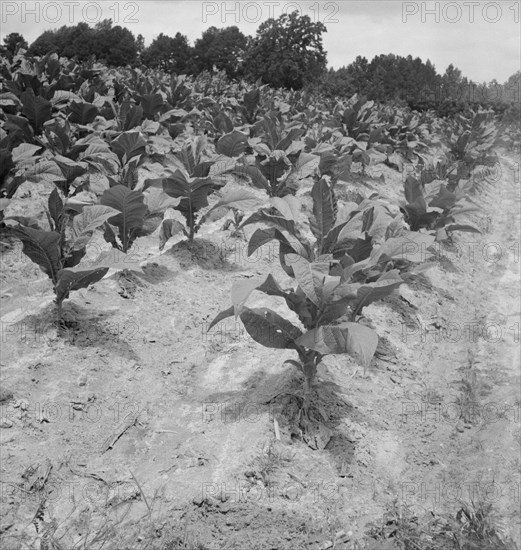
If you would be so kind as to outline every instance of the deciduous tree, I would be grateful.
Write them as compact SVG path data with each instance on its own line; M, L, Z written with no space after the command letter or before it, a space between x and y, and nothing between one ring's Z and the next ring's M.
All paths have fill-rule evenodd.
M190 58L190 47L187 37L178 32L173 38L162 33L156 38L152 42L149 47L144 50L141 57L142 62L148 67L161 69L170 72L175 72L179 74L186 72L187 63Z
M322 33L327 32L326 27L320 22L313 23L308 15L300 16L296 11L290 14L283 14L277 19L270 19L260 25L255 36L249 44L245 60L248 76L254 79L262 78L263 82L278 87L284 87L294 89L301 89L305 83L316 80L325 72L327 63L327 55L323 48Z
M196 41L192 53L192 57L189 67L190 72L196 74L206 70L211 71L214 66L219 70L225 70L229 77L234 78L242 75L242 64L247 44L247 37L235 26L228 27L221 29L212 26L203 33L201 38Z

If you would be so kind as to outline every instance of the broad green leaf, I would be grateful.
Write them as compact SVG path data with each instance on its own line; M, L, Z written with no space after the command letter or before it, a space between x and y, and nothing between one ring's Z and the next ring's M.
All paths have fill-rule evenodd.
M211 169L214 163L213 161L203 161L205 162L201 162L195 166L191 176L197 178L204 178L208 177Z
M359 314L363 308L376 301L380 300L393 293L403 282L397 270L394 270L386 273L377 281L360 286L357 291L357 299L350 304L355 314Z
M456 203L458 199L457 195L447 190L446 186L442 184L439 189L438 193L436 197L429 201L429 206L435 208L439 208L443 210L452 208Z
M142 122L141 126L141 130L155 138L160 138L160 136L155 136L160 129L160 123L156 121L152 121L147 119ZM165 142L172 144L171 139L167 140L163 138ZM160 141L156 142L156 144L159 145ZM167 147L167 151L171 150Z
M176 220L170 219L165 219L161 224L159 235L159 250L163 250L166 244L170 238L177 234L182 233L186 234L184 227L182 223Z
M272 296L286 297L287 295L280 287L271 274L261 280L245 281L240 281L233 284L231 294L233 307L236 316L238 316L242 310L243 306L253 291L256 290Z
M109 270L108 268L101 268L97 269L86 269L79 271L78 270L64 269L58 272L57 282L55 286L55 290L58 304L59 304L69 297L70 292L84 288L101 280L106 275Z
M60 243L61 237L60 233L44 231L21 226L11 227L8 226L8 231L15 237L21 240L23 245L22 251L47 274L50 279L55 283L57 279L57 275L61 268L61 256Z
M276 144L280 141L280 137L277 126L275 122L276 119L265 116L259 124L259 125L264 131L265 136L264 139L273 152L276 148Z
M128 162L133 157L139 155L144 155L146 152L146 142L139 132L125 132L110 143L110 148L115 152L122 163L124 158Z
M337 320L341 317L347 314L349 306L349 298L343 298L329 303L324 307L323 307L320 315L319 322L322 325L327 325Z
M67 269L67 271L74 272L82 272L86 270L110 269L119 270L128 270L137 272L141 272L140 261L135 255L129 255L119 250L113 248L90 260L83 259L82 264Z
M259 137L257 138L249 138L248 143L253 150L257 155L266 156L270 156L271 152L270 148L264 143L263 143L259 140L263 139Z
M429 234L414 232L404 232L403 236L388 239L378 248L373 249L370 260L374 263L381 261L382 258L387 259L397 259L406 260L414 263L426 261L434 255L428 249L435 243L435 237Z
M125 114L125 117L121 120L120 125L120 129L124 131L124 132L128 132L135 129L141 125L144 116L142 107L139 105L132 105Z
M213 122L214 126L220 133L224 134L229 133L233 131L234 127L232 120L225 114L221 111L214 117Z
M201 177L201 175L196 174L195 170L200 163L202 154L207 144L206 140L204 136L200 136L187 142L180 151L174 155L179 159L189 175L195 177Z
M243 222L242 222L240 227L243 228L248 225L260 223L264 224L270 227L276 228L280 230L285 231L296 237L297 236L297 232L294 221L281 216L271 214L264 209L262 209L253 214Z
M71 183L78 177L83 175L87 172L87 168L81 164L77 162L72 161L66 157L60 155L56 155L53 159L59 167L67 183Z
M207 330L207 332L211 330L214 326L223 320L234 315L235 314L233 305L229 308L219 313L213 320L209 326Z
M121 213L110 218L109 223L119 228L119 235L122 242L124 253L128 250L130 246L135 239L138 231L142 228L147 208L144 202L144 196L142 192L132 191L125 186L117 185L105 191L100 200L100 204L117 210Z
M265 244L273 240L277 240L281 243L284 243L290 249L290 253L291 252L297 253L291 246L285 235L281 231L276 228L272 227L264 230L260 229L256 230L251 237L248 244L248 258L259 248Z
M181 199L177 209L185 215L191 215L201 209L208 206L208 196L213 193L215 185L212 179L206 178L188 179L179 169L174 174L168 178L163 179L163 189L165 193L171 197Z
M152 119L161 109L164 103L163 98L158 92L153 94L146 94L141 97L140 102L140 106L142 107L142 111L144 115L147 119Z
M22 112L25 117L27 117L36 133L40 133L39 132L45 122L51 119L52 115L52 104L41 96L35 96L32 90L21 93L20 99L23 106Z
M219 139L216 145L216 152L229 157L238 157L245 151L247 144L247 135L239 131L235 130L223 136Z
M10 92L6 92L4 93L0 93L0 107L15 106L19 106L20 102L18 98L14 93Z
M54 223L56 229L60 230L61 223L61 218L63 211L64 206L61 198L59 194L57 189L55 188L51 193L48 200L48 205L49 213Z
M12 151L12 161L16 164L26 161L32 158L38 150L40 150L42 147L38 145L34 145L27 143L23 143L16 147Z
M255 88L245 94L243 98L243 103L245 110L250 122L252 122L253 117L258 105L260 101L260 92L259 88Z
M3 126L3 130L10 132L16 133L20 133L23 137L24 140L29 142L33 140L34 136L34 131L32 127L27 118L20 116L7 114L6 116L7 120Z
M82 98L73 92L64 90L56 90L52 98L51 97L51 102L53 106L57 106L61 103L66 103L73 100L74 101L81 102Z
M119 214L119 210L108 206L97 205L85 206L82 210L82 212L73 218L72 229L73 250L80 250L86 247L91 237L93 232L111 218Z
M322 254L331 253L331 252L336 244L342 240L338 237L343 229L349 222L343 222L331 228L327 235L325 237L322 242Z
M281 150L285 151L292 143L292 142L297 140L305 133L304 129L297 128L293 128L288 132L286 136L276 143L274 149L277 150Z
M291 221L298 222L301 209L301 202L296 196L288 195L282 198L276 197L270 198L270 204L278 210L286 219Z
M407 202L411 204L416 202L417 198L423 198L423 194L421 185L419 181L415 178L411 176L408 176L404 184L404 192Z
M182 119L188 115L187 111L183 109L172 109L160 116L159 121L161 122L165 122L172 121L176 122Z
M63 178L61 170L53 161L42 159L41 161L34 164L24 172L24 176L29 182L38 183L43 181L53 183Z
M212 165L208 173L209 177L222 175L228 172L232 172L236 166L236 159L222 156L219 156Z
M375 353L378 343L378 335L371 329L361 324L349 322L345 322L340 324L323 326L310 330L302 336L296 341L298 345L318 352L325 355L330 354L341 354L346 353L354 357L363 367L368 367Z
M320 157L316 155L302 152L299 156L295 166L296 174L299 179L303 179L313 174L318 167L320 162Z
M103 155L107 158L111 158L107 155L112 155L117 162L118 156L110 150L109 145L103 140L95 137L87 141L85 139L85 143L88 144L83 154L83 159L92 158L96 159L96 155ZM92 133L91 136L95 136Z
M98 114L98 110L96 106L90 103L73 101L68 108L69 119L71 122L83 125L88 125L95 119Z
M326 242L333 244L329 248L325 248L324 251L331 250L334 246L336 242L332 242L332 237L336 234L336 241L339 243L345 241L351 241L359 238L363 238L362 228L363 220L359 211L350 217L350 218L347 222L340 224L331 230L331 235L326 238ZM336 229L340 227L340 230Z
M296 349L295 341L302 335L301 330L275 312L267 308L257 308L255 309L243 308L240 314L240 318L246 330L253 340L266 347L278 349Z
M215 207L228 206L244 211L248 210L254 207L259 203L259 199L251 193L245 190L238 188L230 188L224 190L220 199L216 204Z
M321 179L315 183L312 189L311 194L313 201L313 217L310 218L310 228L313 234L316 238L319 244L320 251L322 252L322 243L323 241L335 224L337 212L337 206L333 191L324 179Z
M169 208L174 208L178 206L181 200L180 198L172 198L165 194L161 189L150 186L144 193L144 201L147 206L149 214L155 215L156 214L162 214ZM159 181L162 183L162 177Z
M259 203L258 199L253 195L247 191L240 189L228 189L223 192L221 199L208 211L201 217L200 224L209 219L215 219L216 214L222 212L223 215L231 208L243 211L250 210Z
M369 257L373 248L373 239L367 235L365 239L358 238L349 240L338 241L334 246L331 251L338 260L346 267L345 262L350 262L345 258L349 257L352 261L352 263L357 263Z
M290 260L286 257L286 265L290 265L293 270L296 279L300 287L306 295L315 305L319 306L321 302L321 297L317 291L320 286L320 282L317 277L312 271L310 262L300 256L298 256Z
M270 190L270 186L268 181L261 171L255 166L248 165L242 164L237 164L234 170L232 170L233 173L242 176L248 176L255 187L266 190Z

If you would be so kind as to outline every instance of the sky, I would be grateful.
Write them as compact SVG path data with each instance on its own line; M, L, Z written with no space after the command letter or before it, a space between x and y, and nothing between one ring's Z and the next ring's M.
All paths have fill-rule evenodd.
M335 68L348 65L359 55L371 60L375 55L393 53L397 55L419 57L425 62L429 58L441 75L451 62L462 71L463 75L476 82L489 82L494 79L501 83L521 68L521 47L520 0L500 0L495 2L469 1L449 1L427 2L384 0L294 1L277 0L243 1L160 0L121 1L113 0L87 1L83 0L49 1L0 0L0 40L12 32L19 32L30 44L45 30L78 23L84 21L92 25L106 18L131 30L136 36L141 33L147 46L160 32L173 37L178 31L186 35L192 43L210 26L221 27L237 25L244 34L253 36L262 21L296 10L315 21L319 20L328 28L323 37L324 46L328 54L328 66Z

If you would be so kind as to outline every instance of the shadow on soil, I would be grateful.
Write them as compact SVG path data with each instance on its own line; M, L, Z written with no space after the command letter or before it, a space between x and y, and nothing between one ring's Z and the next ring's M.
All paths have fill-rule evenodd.
M252 378L245 381L243 390L232 392L217 392L204 396L204 402L222 404L226 402L224 422L236 422L238 418L268 413L270 423L276 419L282 443L291 445L300 442L315 450L322 450L327 452L340 477L347 477L355 451L355 440L344 426L343 419L359 417L359 412L342 395L343 391L341 387L332 382L318 381L314 387L309 406L305 407L303 395L303 377L294 370L289 369L281 374L267 376L265 372L257 372Z

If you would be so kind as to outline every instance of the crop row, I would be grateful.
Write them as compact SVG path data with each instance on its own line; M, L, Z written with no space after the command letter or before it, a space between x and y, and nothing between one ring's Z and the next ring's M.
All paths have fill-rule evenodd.
M375 330L364 323L363 310L370 304L387 297L434 258L433 244L450 239L454 231L478 232L464 217L472 208L476 186L471 177L477 169L486 174L498 160L491 151L500 133L508 135L488 110L446 120L393 105L379 105L356 95L346 102L227 80L220 75L193 78L137 69L110 69L98 64L80 65L52 54L40 59L18 56L2 64L0 148L1 230L22 241L24 253L52 280L60 319L63 302L72 292L100 281L112 269L131 269L124 259L138 237L157 233L161 250L172 237L182 235L191 243L204 224L229 215L227 224L238 235L248 224L256 227L248 243L248 257L269 241L279 243L279 264L294 283L286 289L272 275L232 287L232 306L218 315L209 328L231 315L241 319L248 334L258 343L273 348L294 350L306 381L303 402L307 404L318 366L326 354L350 354L367 367L379 343ZM404 199L396 206L374 194L347 202L338 199L343 184L380 162L404 175ZM44 220L9 214L10 204L21 184L52 183ZM85 262L87 247L95 232L101 230L107 243L122 253L116 263L110 254L93 266ZM268 308L248 308L246 302L254 290L283 299L290 314L287 319ZM304 221L302 194L309 187L313 206ZM297 315L300 326L289 320Z

